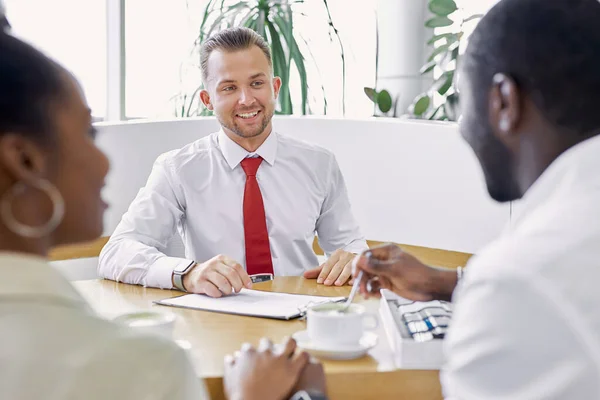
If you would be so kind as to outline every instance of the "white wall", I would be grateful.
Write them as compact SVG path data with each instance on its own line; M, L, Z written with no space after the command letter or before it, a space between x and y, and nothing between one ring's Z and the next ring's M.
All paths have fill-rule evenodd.
M430 123L381 118L357 120L316 117L275 117L275 128L278 132L319 144L334 151L344 174L355 214L367 238L375 240L389 241L468 252L475 252L497 235L509 219L509 205L497 205L488 198L476 159L469 148L462 140L454 124ZM217 123L213 118L152 122L132 122L116 124L99 124L98 144L108 155L113 165L104 195L111 205L106 217L106 235L111 234L137 192L145 183L154 160L161 153L179 147L219 129Z
M426 43L433 34L433 30L425 27L424 23L430 16L427 10L428 1L423 0L419 1L411 0L377 0L378 39L379 51L377 86L378 90L386 89L391 93L393 100L398 96L397 112L399 116L405 113L417 95L425 91L432 82L432 74L422 75L420 70L432 50Z

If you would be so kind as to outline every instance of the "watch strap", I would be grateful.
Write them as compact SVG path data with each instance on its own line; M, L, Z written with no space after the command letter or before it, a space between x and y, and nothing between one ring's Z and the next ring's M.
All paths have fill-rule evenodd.
M186 273L190 271L192 267L196 265L196 262L193 261L182 270L177 270L176 268L173 272L173 281L175 288L176 288L181 291L186 292L187 292L183 284L183 277L184 277Z

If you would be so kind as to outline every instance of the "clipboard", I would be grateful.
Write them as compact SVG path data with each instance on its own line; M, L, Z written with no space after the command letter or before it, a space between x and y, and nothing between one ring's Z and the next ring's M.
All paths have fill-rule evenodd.
M253 290L244 288L238 293L216 298L212 298L208 296L199 294L187 294L175 297L155 301L153 302L160 305L237 315L282 320L291 320L303 317L310 306L327 303L345 301L347 297L331 297L281 293Z

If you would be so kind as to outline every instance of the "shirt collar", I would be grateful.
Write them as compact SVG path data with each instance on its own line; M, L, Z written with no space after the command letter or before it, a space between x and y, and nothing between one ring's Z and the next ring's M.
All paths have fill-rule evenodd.
M26 298L34 299L39 298L57 300L64 304L68 304L80 308L85 308L89 307L83 298L60 273L53 268L45 258L21 253L0 252L0 297L10 298L12 297L21 299Z
M562 194L573 195L580 189L596 187L600 184L600 176L598 172L600 168L600 134L574 146L563 153L549 165L542 174L527 191L522 199L518 203L517 212L511 225L511 230L519 226L534 210L553 198Z
M268 164L273 165L276 158L278 140L276 132L272 131L263 143L255 152L251 153L246 150L229 138L222 128L218 133L218 143L222 153L231 169L234 169L241 161L247 157L257 155L263 158Z

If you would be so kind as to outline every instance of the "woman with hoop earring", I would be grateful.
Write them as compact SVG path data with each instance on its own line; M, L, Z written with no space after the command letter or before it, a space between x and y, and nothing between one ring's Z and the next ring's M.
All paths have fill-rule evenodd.
M46 258L50 249L56 246L94 240L103 232L103 214L107 206L100 197L109 167L108 159L95 145L91 114L80 87L70 73L32 47L8 33L8 25L0 5L0 67L0 396L4 399L207 399L203 384L196 375L183 350L172 341L152 336L144 336L99 318L63 276L49 265Z

